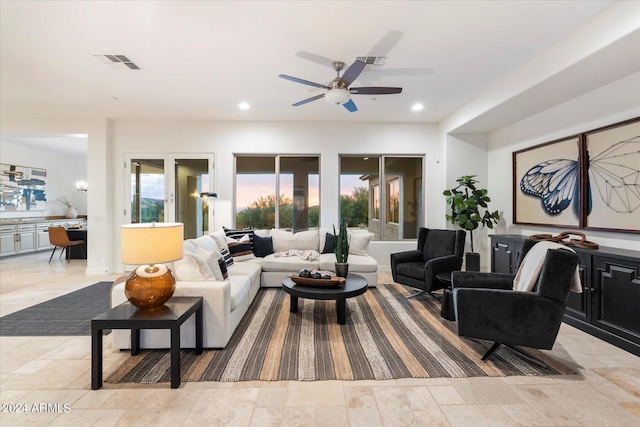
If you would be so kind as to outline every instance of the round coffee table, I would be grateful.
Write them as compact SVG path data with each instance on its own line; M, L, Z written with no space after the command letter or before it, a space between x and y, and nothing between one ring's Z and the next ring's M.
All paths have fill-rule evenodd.
M346 320L346 299L360 295L366 292L368 287L368 281L363 277L356 274L348 274L345 283L338 287L314 287L295 284L290 277L283 278L283 291L290 294L290 312L294 313L298 312L298 298L302 298L320 300L336 300L337 323L343 325Z

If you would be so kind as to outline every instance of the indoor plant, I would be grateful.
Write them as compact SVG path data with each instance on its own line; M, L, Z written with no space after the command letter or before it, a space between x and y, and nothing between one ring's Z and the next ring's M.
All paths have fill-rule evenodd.
M491 200L487 193L487 189L481 189L476 187L477 181L474 174L457 178L458 185L454 188L446 190L442 194L446 196L446 201L447 205L451 206L451 214L446 215L447 220L458 225L469 232L471 248L471 253L467 253L465 264L467 270L474 271L479 271L480 263L479 254L475 253L474 249L473 230L477 229L480 225L492 228L497 223L500 218L498 211L490 212L487 205Z
M333 227L335 238L335 250L336 260L335 267L337 276L346 278L348 273L348 266L349 244L345 219L341 219L338 233L336 235L335 226Z

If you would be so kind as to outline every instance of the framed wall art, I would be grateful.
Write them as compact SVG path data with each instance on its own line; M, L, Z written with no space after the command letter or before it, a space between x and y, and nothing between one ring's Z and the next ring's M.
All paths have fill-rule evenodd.
M42 211L46 210L46 170L44 169L8 164L0 164L0 211Z
M630 120L584 133L584 148L587 167L583 178L587 181L585 197L584 228L590 229L624 231L640 233L640 118Z
M582 139L581 135L575 135L514 152L512 156L513 168L513 216L515 224L548 225L569 228L576 228L580 226L581 214L581 189L580 185L581 143Z

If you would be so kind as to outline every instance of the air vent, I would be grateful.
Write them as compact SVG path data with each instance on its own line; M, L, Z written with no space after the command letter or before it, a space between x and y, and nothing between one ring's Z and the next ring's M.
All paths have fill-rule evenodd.
M114 65L119 68L123 68L125 67L132 70L140 70L140 67L124 55L118 54L94 54L93 56L105 64Z
M355 59L365 63L365 71L377 71L382 69L386 62L387 56L360 56Z

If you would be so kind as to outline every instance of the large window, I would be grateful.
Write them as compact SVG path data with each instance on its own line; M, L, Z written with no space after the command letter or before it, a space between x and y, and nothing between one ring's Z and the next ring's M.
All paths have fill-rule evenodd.
M235 189L236 227L277 228L296 231L319 227L319 158L315 156L250 156L236 155L236 185Z
M374 233L377 239L396 240L417 238L418 230L424 220L422 212L423 201L422 194L423 156L340 156L340 214L351 228L365 228Z

